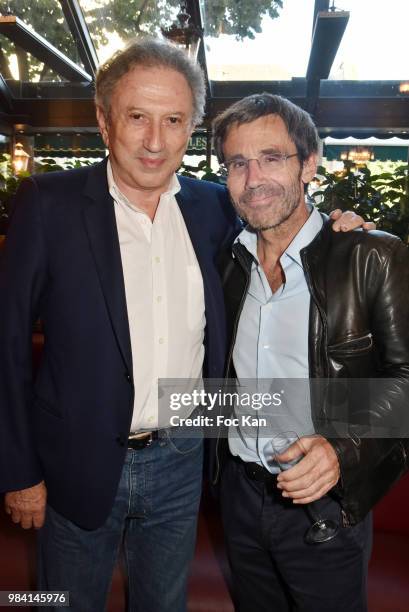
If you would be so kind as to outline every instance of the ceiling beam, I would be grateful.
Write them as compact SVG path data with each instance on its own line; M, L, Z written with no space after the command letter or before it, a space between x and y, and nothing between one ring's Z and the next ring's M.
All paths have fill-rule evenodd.
M312 39L312 43L306 76L307 79L327 79L330 73L332 65L336 55L344 33L348 23L350 13L346 11L320 11L317 15L315 22Z
M315 119L318 128L327 134L337 132L354 133L352 132L385 133L392 132L397 135L401 132L409 132L409 97L392 99L388 98L381 98L377 99L351 96L340 98L320 98ZM93 100L20 100L14 100L14 113L28 117L25 123L35 127L73 128L89 128L96 127L95 110ZM204 125L209 126L212 119L220 112L224 110L238 98L219 98L213 100L211 115L207 115ZM298 105L305 107L304 99L289 97Z
M315 118L318 102L320 95L321 80L328 78L330 72L349 19L349 12L343 11L318 11L316 10L327 3L323 1L317 0L315 4L314 15L314 24L310 55L306 74L307 82L306 110Z
M19 99L25 99L29 98L34 99L71 99L84 98L93 99L95 92L91 83L78 83L62 81L54 82L50 82L46 81L42 82L18 81L12 81L7 82L13 97Z
M99 61L92 39L78 0L59 0L66 20L78 49L79 55L86 71L93 76L95 75Z
M206 54L204 40L204 29L200 7L200 0L186 0L186 6L187 12L191 18L191 22L196 28L201 38L197 59L204 73L206 88L206 97L208 101L211 95L210 80L209 82L207 67Z
M78 82L79 81L92 82L92 77L72 61L44 38L35 32L29 29L22 20L14 16L0 16L0 33L8 38L14 43L31 54L39 60L43 62L59 75L70 81Z
M0 106L3 111L10 114L13 110L13 101L11 93L9 88L6 82L0 73Z
M58 131L58 128L71 127L96 127L95 107L92 99L87 100L85 99L80 100L76 99L67 100L61 99L52 99L46 100L28 99L26 100L20 99L15 101L15 112L20 114L29 116L27 124L34 127L55 127Z
M329 11L329 4L330 0L315 0L314 8L313 21L312 34L313 34L317 16L319 12L324 11Z

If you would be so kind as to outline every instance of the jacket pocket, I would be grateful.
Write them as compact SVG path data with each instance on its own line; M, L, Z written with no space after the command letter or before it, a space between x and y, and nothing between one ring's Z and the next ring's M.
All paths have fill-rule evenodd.
M361 355L368 352L372 349L373 345L373 340L372 333L369 332L364 335L352 338L339 343L328 345L328 353L332 355L347 356L355 356Z

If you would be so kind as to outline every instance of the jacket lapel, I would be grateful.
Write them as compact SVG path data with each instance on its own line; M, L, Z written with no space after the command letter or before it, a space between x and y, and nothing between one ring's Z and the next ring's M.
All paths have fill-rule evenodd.
M203 237L203 231L201 231L200 216L200 212L201 204L200 200L192 189L184 182L182 177L178 177L182 189L176 194L176 198L187 228L197 258L203 275L204 258L206 254L206 246Z
M186 225L202 274L204 289L206 324L205 345L206 349L205 358L205 370L207 376L222 376L225 346L225 318L223 297L219 275L214 262L214 252L209 241L209 234L204 226L205 220L204 216L205 204L196 194L192 188L179 176L181 191L175 196Z
M113 201L107 189L106 161L91 168L85 190L87 199L83 212L85 225L105 301L114 333L123 359L129 372L132 372L132 358L126 299L121 257Z
M204 284L206 308L209 306L209 296L210 288L208 276L209 272L209 267L207 261L209 256L208 237L201 224L201 212L203 204L200 199L192 189L183 181L183 177L178 176L181 186L181 190L176 194L176 198L187 228L202 274Z

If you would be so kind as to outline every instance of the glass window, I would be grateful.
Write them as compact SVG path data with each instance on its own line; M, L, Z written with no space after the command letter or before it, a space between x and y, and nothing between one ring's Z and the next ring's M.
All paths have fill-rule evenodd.
M407 40L407 31L409 20L409 0L390 0L386 3L372 0L336 0L336 7L343 10L350 11L349 21L331 70L330 78L341 80L404 80L409 79Z
M281 2L245 0L201 0L201 7L204 26L208 73L211 80L242 80L246 81L259 80L289 80L293 77L304 77L310 54L314 0L285 0Z
M75 43L65 19L61 6L58 0L8 0L2 0L0 6L0 15L5 16L14 16L20 18L28 28L34 31L64 54L73 62L83 68L78 53ZM63 77L55 73L47 64L40 61L25 50L17 46L7 36L1 36L1 49L0 60L2 73L21 81L44 82L63 81Z
M167 28L174 22L180 9L180 0L80 0L80 4L100 61L105 61L118 49L122 48L126 42L140 33L160 34L161 28Z

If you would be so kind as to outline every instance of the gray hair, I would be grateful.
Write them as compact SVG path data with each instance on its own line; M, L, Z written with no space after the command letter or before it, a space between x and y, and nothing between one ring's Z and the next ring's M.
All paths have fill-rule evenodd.
M99 68L96 77L95 90L95 104L101 107L106 117L109 116L111 98L113 90L120 79L137 66L142 66L150 68L157 67L169 68L178 72L184 76L191 90L193 99L193 114L192 121L193 125L198 125L203 119L206 96L206 88L203 73L199 65L189 58L186 52L167 41L148 37L131 40L124 49L118 51Z
M317 152L319 140L317 130L310 115L287 99L280 96L267 93L250 95L235 103L218 116L213 123L213 145L220 163L224 162L223 145L229 130L234 124L239 125L251 122L261 117L272 114L280 117L283 121L290 137L297 149L298 156L301 162L307 160L311 154Z

